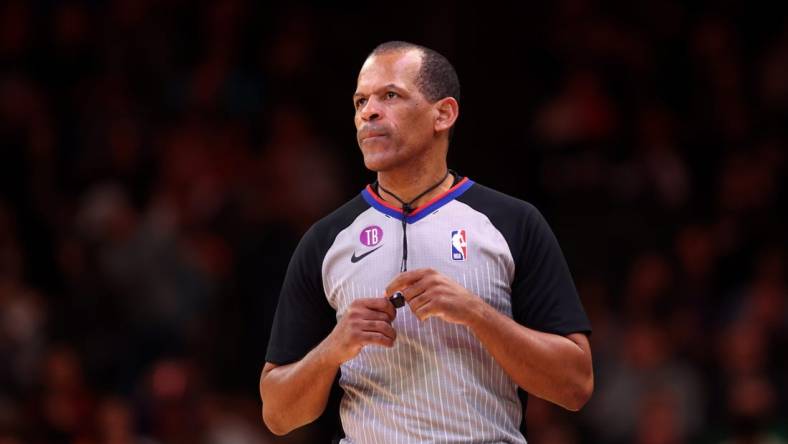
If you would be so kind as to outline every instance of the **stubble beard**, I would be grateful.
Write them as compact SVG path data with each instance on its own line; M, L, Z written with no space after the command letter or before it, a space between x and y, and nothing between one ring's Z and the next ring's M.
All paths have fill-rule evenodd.
M365 148L361 148L366 168L376 173L393 171L406 166L411 166L417 169L429 156L426 152L431 148L428 144L424 146L416 147L409 147L395 144L389 139L387 146L380 146Z
M384 172L392 169L404 163L402 157L402 148L400 147L390 145L386 147L377 147L361 148L366 168L375 172Z

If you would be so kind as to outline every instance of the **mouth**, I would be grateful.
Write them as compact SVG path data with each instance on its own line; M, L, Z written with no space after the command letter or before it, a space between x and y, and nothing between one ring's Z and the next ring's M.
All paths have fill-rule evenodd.
M382 134L378 135L368 135L360 138L360 141L363 143L375 141L387 137L386 135Z
M367 129L359 131L358 136L357 136L360 143L363 143L371 141L379 140L383 138L388 136L386 132L375 129Z

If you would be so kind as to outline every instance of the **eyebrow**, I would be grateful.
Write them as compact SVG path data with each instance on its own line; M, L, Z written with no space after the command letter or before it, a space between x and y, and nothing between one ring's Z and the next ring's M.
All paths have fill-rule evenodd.
M391 83L390 83L386 85L377 90L382 90L393 89L403 93L404 89L400 87L395 84ZM357 92L353 94L353 98L362 97L366 95L361 93Z

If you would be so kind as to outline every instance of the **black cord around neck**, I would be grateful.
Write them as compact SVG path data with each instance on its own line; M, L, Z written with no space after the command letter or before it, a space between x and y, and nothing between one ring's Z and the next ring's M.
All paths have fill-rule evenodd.
M450 174L455 174L452 170L448 169L445 175L437 182L408 202L406 202L398 196L385 188L376 180L374 184L376 188L385 192L395 198L402 206L403 218L402 216L403 238L403 249L401 267L401 272L407 271L407 258L408 254L407 239L407 222L406 220L408 216L414 209L411 205L418 200L442 184L449 175Z
M451 170L447 170L446 174L437 182L431 186L414 198L408 202L406 202L398 196L385 188L376 180L375 185L381 190L385 192L395 198L402 206L403 212L407 215L415 209L411 205L419 199L433 190L442 184L445 180L452 172Z

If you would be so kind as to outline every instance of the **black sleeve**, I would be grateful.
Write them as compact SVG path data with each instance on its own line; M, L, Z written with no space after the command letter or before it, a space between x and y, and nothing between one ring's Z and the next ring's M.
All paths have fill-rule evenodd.
M300 360L329 334L336 324L335 311L328 303L324 293L321 274L322 262L324 254L317 228L313 226L301 239L291 259L286 273L274 319L265 361L279 365L284 365Z
M512 307L514 319L523 325L541 331L563 335L578 332L590 333L591 327L581 303L566 261L555 236L540 211L526 202L524 222L520 252L513 252L515 259L515 274L512 286Z
M513 317L521 325L541 331L563 335L579 332L590 333L591 327L581 303L564 256L552 231L543 217L533 205L476 183L457 199L484 213L502 234L507 242L515 264L515 273L511 288Z

